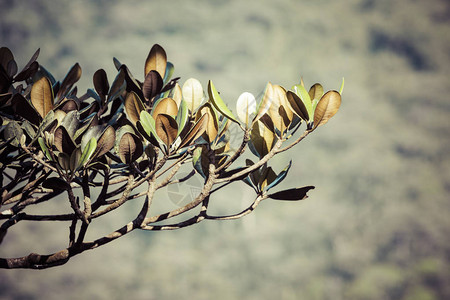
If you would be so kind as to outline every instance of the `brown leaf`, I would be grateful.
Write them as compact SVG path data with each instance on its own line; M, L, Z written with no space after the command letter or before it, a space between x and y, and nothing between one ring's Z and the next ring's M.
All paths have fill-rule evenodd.
M156 106L153 110L152 116L156 121L157 116L160 114L164 114L172 116L176 116L178 112L178 107L176 103L173 99L169 98L164 98L158 102Z
M218 123L213 110L209 103L207 103L197 111L197 120L201 118L204 114L208 114L208 121L206 129L206 134L208 138L208 141L211 142L217 137L218 131Z
M109 88L109 83L107 77L107 75L104 69L99 69L94 73L93 77L93 81L95 89L100 96L105 96L108 94Z
M184 138L179 148L182 148L190 145L203 134L206 130L207 125L209 121L209 115L205 114L198 120L194 126L187 134Z
M146 75L143 85L142 90L144 96L147 101L151 101L153 97L160 93L163 86L163 82L162 78L159 73L153 70Z
M146 60L145 64L145 68L144 72L145 76L152 70L157 71L161 77L162 78L164 78L167 62L167 58L165 50L159 45L155 44L151 49Z
M80 78L82 74L82 71L80 66L77 62L68 72L64 78L62 82L59 90L56 97L59 99L65 93L69 91L72 87Z
M143 152L143 147L142 143L136 135L127 132L123 134L120 140L119 145L119 157L123 163L129 164L130 163L137 160L142 154Z
M131 122L135 125L136 123L140 118L140 113L145 109L144 105L141 100L136 93L132 91L132 92L128 93L125 99L125 103L124 103L127 114Z
M319 101L316 107L314 114L314 125L313 130L319 126L323 125L328 122L328 120L336 114L340 106L341 102L341 98L340 94L336 91L328 91Z
M75 143L72 139L64 126L60 126L55 130L54 137L54 144L58 151L65 153L69 155L71 154L76 147Z
M173 142L176 138L178 133L178 127L176 122L174 118L173 118L169 115L160 113L156 116L155 123L155 127L156 133L158 136L164 143L168 148Z
M97 147L96 151L92 157L99 157L106 153L112 149L115 143L116 136L114 128L110 126L108 126L105 131L104 131L100 137L97 142Z
M44 76L34 83L32 87L30 95L32 103L36 110L41 116L43 119L49 111L53 109L53 92L51 84L49 79Z

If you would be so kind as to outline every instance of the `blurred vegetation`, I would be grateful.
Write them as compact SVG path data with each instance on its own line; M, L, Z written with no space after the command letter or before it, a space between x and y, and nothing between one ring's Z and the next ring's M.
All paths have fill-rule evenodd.
M411 0L279 1L86 1L51 0L4 1L0 2L0 44L12 49L21 68L36 49L41 48L40 62L60 79L76 61L84 69L80 89L92 87L91 77L99 67L114 75L113 56L126 64L140 80L143 76L143 63L152 44L158 43L164 46L182 81L194 76L205 84L211 78L228 103L234 103L240 93L246 90L258 95L268 80L289 87L293 78L303 77L307 85L322 81L326 89L339 88L337 78L346 77L342 109L329 124L277 162L278 171L293 157L292 174L282 183L286 186L316 185L309 198L301 203L264 203L251 215L239 221L202 224L176 232L152 233L134 233L96 251L73 259L62 267L38 272L16 270L0 271L0 297L7 299L77 299L81 297L94 299L182 299L186 297L200 299L450 299L450 223L449 214L450 170L450 111L448 74L450 69L450 3L444 0L416 1ZM49 229L24 223L16 226L0 249L0 256L29 253L28 244L45 252L61 248L56 243L65 233L65 226L58 232L48 232L44 240L35 232ZM252 190L242 184L242 190L231 189L212 200L218 210L225 209L227 201L247 202ZM114 215L105 226L106 233L125 221L128 216ZM167 195L161 193L161 205L167 205ZM130 214L137 208L130 204Z

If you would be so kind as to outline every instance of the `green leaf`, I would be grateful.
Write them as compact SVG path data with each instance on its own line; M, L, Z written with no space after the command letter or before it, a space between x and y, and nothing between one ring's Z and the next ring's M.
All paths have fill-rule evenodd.
M315 188L314 186L305 186L307 187L295 188L281 191L268 195L269 198L276 200L296 201L305 199L309 196L306 195L308 191Z
M312 102L308 92L301 84L299 85L295 85L293 88L294 92L299 96L307 111L310 119L313 115L313 111Z
M159 137L156 132L155 121L151 115L147 112L146 111L142 111L140 115L140 122L146 134L150 137L154 137L157 141L159 145L158 146L164 143L162 141Z
M80 160L79 165L79 167L84 166L89 160L97 148L97 141L95 137L92 137L87 144L83 150Z
M51 161L52 160L51 157L50 153L46 145L45 146L45 142L43 138L41 137L39 137L38 140L39 144L41 148L41 149L47 158L47 159Z
M238 124L240 123L226 105L220 96L211 80L208 83L208 89L209 97L213 105L221 114L225 116L232 121L237 123Z
M182 100L181 100L176 118L177 123L178 127L178 135L177 133L178 137L186 125L188 119L189 113L189 112L186 101Z
M344 87L344 78L343 76L341 86L339 90L339 94L342 95Z

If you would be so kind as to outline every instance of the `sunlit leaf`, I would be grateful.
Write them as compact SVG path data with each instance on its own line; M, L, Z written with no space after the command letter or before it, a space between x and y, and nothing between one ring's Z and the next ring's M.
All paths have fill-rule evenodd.
M176 118L177 123L178 127L178 134L179 136L187 124L189 113L187 103L183 100L182 99L178 108L178 112Z
M313 116L314 110L313 112L312 102L308 92L306 90L304 86L305 85L295 85L293 88L293 89L297 96L299 96L307 111L310 118Z
M317 105L315 110L314 117L314 125L313 130L319 126L326 124L330 118L334 116L337 112L340 106L341 102L341 98L340 94L336 91L328 91L320 100Z
M181 142L180 148L191 145L194 142L206 131L206 128L209 121L209 116L208 114L204 114L196 123L183 139L182 144Z
M176 116L178 113L178 107L176 103L173 99L169 98L164 98L159 101L153 109L152 117L156 122L157 115L162 114L170 115L171 116Z
M160 74L161 78L164 78L166 70L167 60L167 56L165 51L160 45L156 44L151 48L151 49L146 60L145 65L144 75L147 76L147 75L151 70L155 70L156 71Z
M307 194L308 191L315 188L314 186L307 186L305 187L289 189L281 191L271 194L268 195L270 199L279 200L294 201L306 199L308 197Z
M239 124L239 122L228 107L226 105L220 96L214 85L211 80L208 83L208 92L210 100L213 105L221 114L225 116L230 120L235 122Z
M249 126L250 118L251 115L256 113L256 100L253 94L252 94L248 92L243 92L239 97L236 104L236 110L238 118L248 127Z
M216 114L214 110L210 104L206 103L198 110L196 118L198 120L202 116L205 114L208 114L208 121L206 129L206 135L208 138L208 142L212 142L217 137L218 131L218 123Z
M127 93L124 104L125 105L125 109L129 118L129 119L133 124L137 123L135 122L140 119L140 113L145 109L144 105L139 97L135 92L131 91L132 92Z
M176 138L178 133L178 129L176 121L169 115L161 113L156 116L155 123L155 127L156 133L166 146L169 147L173 142Z
M177 83L173 89L172 88L170 96L177 104L179 108L182 100L182 90L179 84Z
M253 154L254 154L260 158L264 157L268 152L272 149L275 137L273 132L266 127L261 121L257 121L257 122L253 124L250 141L249 142L249 147Z
M345 84L344 79L345 78L342 78L342 82L339 90L339 94L342 95L344 87L344 82Z
M53 92L51 84L47 77L43 77L33 84L30 95L32 104L36 110L41 116L43 119L47 114L47 113L53 109Z
M182 95L184 100L186 101L187 105L191 112L194 112L200 105L203 100L203 89L201 84L198 80L194 78L189 78L184 84L182 88Z
M263 93L263 96L258 106L256 115L255 116L253 120L253 124L252 126L265 114L266 114L270 107L274 97L273 85L269 82L268 83Z

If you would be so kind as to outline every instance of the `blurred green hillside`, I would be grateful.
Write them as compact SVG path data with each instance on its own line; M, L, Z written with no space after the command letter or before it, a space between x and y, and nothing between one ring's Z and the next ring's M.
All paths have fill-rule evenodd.
M282 0L138 1L0 0L0 45L10 47L22 68L37 48L41 48L39 62L60 79L75 62L80 62L84 74L78 85L81 92L92 86L92 74L103 67L111 80L115 75L113 56L126 64L138 79L143 79L145 57L154 42L163 45L182 83L191 76L205 84L211 78L231 107L242 92L260 93L268 81L289 87L303 78L308 86L320 81L326 89L338 89L343 76L346 82L341 110L331 121L283 156L272 161L278 172L293 158L293 167L280 188L315 185L308 199L297 203L265 202L251 215L234 222L207 222L175 232L135 232L106 246L76 257L64 266L42 271L0 270L0 299L240 299L397 299L420 300L450 299L450 92L450 2L445 0L416 1L412 0L333 0L307 1ZM13 229L0 247L0 257L26 255L31 251L50 252L65 246L67 224L56 230L51 224L37 225L23 222ZM214 196L212 203L218 211L238 210L252 199L252 191L242 183ZM107 233L124 224L138 209L128 203L128 211L113 216L92 235ZM157 202L175 208L163 192Z

